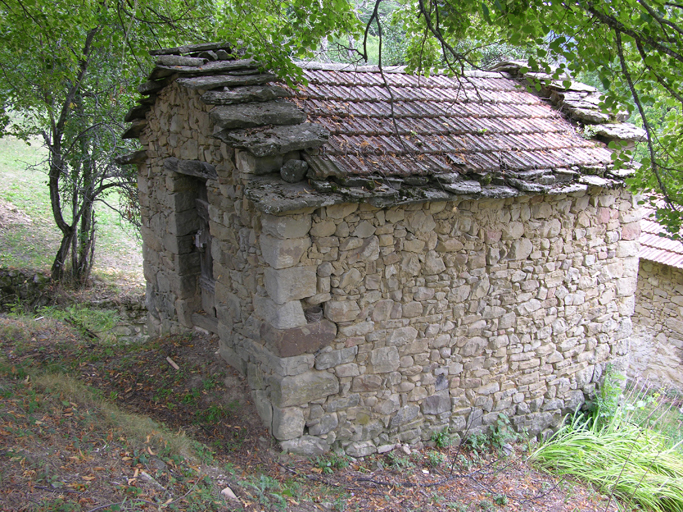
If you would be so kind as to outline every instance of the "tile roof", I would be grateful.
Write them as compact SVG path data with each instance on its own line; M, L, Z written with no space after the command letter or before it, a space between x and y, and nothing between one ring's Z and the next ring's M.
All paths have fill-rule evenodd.
M440 75L427 77L393 73L385 75L386 84L379 72L332 71L319 69L304 69L308 85L297 90L295 102L307 113L309 122L320 123L330 131L329 143L322 148L321 157L337 166L337 175L387 176L426 175L455 172L462 175L506 171L595 166L607 168L611 162L609 150L581 137L560 113L543 100L529 93L506 73L480 73L458 79ZM326 179L331 169L316 165L312 164L317 178Z
M510 197L530 193L562 194L595 187L621 186L628 172L613 170L606 143L615 139L629 141L642 139L643 131L624 123L622 114L608 115L599 109L600 95L594 87L531 73L522 74L522 63L501 63L494 72L471 72L462 77L408 75L400 68L355 67L341 64L300 63L307 83L293 89L274 84L278 78L261 70L253 60L243 60L226 45L203 45L156 51L157 65L138 90L146 97L125 118L133 123L123 138L140 138L146 126L146 112L155 102L160 90L172 83L200 91L202 101L212 106L213 136L260 159L296 155L309 165L306 185L286 183L278 175L246 176L245 193L262 209L275 213L299 207L365 200L377 206L419 201L453 199L456 195L472 197ZM145 160L142 155L120 157L122 163ZM593 136L583 126L594 125Z
M678 268L683 270L683 241L678 240L674 240L667 236L666 230L658 223L655 217L655 209L648 204L642 206L644 211L644 215L640 223L641 230L639 258ZM657 205L663 207L663 203Z

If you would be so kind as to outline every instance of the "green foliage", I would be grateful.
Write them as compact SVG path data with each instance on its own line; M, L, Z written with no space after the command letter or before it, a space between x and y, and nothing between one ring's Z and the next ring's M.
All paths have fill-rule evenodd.
M518 434L512 430L511 424L509 418L503 414L499 414L495 423L491 425L489 433L490 442L493 447L499 450L503 449L504 445L515 442L518 438Z
M432 433L431 440L435 443L436 447L441 448L445 448L451 445L452 441L449 431L448 426L446 428L438 432Z
M328 455L315 458L315 465L326 474L331 474L335 470L344 469L348 467L350 463L350 458L343 452L330 452Z
M668 414L667 410L658 412L657 394L650 394L643 390L632 392L626 396L620 395L619 378L612 372L608 372L595 406L590 415L577 414L553 436L533 453L531 458L544 467L560 474L574 475L595 485L603 492L613 493L627 501L633 502L648 510L663 511L677 511L683 509L683 453L680 449L681 441L670 438L661 429L662 421Z
M414 464L407 455L401 455L395 450L388 453L387 456L390 466L396 469L400 470L415 466Z
M430 466L435 467L439 467L443 465L446 461L446 455L440 452L436 451L429 451L427 454L428 461Z
M612 421L620 406L624 376L615 371L612 365L607 365L603 381L593 401L587 404L586 410L591 420L597 429L601 429Z

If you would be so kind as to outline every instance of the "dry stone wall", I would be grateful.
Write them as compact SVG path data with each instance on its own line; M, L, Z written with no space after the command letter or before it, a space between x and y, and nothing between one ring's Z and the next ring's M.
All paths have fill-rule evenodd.
M517 427L535 434L558 423L563 413L576 408L595 387L608 361L625 366L637 272L638 231L629 192L595 189L566 196L542 196L492 200L420 203L379 210L366 204L342 204L280 216L254 214L253 229L244 228L251 256L250 279L255 278L256 290L252 306L235 292L232 329L221 336L221 352L229 362L247 373L260 414L285 449L315 454L337 444L355 456L391 449L396 443L416 443L447 427L455 431L483 428L505 413Z
M175 158L191 164L208 164L217 177L206 181L211 228L217 242L214 246L218 264L227 258L223 254L226 244L236 243L236 236L242 226L230 216L234 206L235 191L233 171L234 151L218 140L211 137L210 106L203 103L196 91L186 89L174 83L162 90L154 106L147 115L148 124L140 138L147 152L147 158L139 173L139 193L143 223L142 227L144 272L147 283L147 302L150 326L153 332L173 332L193 327L192 313L202 310L198 284L200 271L199 254L194 246L193 237L200 225L195 202L198 185L197 178L177 172L168 166L168 158ZM218 274L228 276L219 266Z
M641 260L637 290L635 312L633 317L634 329L630 344L630 362L628 376L632 379L645 379L653 386L673 388L683 391L683 270L646 260Z

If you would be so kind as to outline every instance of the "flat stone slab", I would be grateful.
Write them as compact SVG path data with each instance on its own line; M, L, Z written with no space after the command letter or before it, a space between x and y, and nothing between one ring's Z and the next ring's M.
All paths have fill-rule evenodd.
M256 209L269 214L277 214L309 207L315 208L347 202L341 194L321 194L304 182L290 184L282 181L278 175L273 177L267 176L256 178L247 182L245 189L246 196L255 203Z
M476 194L481 193L482 189L481 185L479 182L472 180L465 181L460 181L452 183L447 183L443 184L443 187L446 191L457 194Z
M177 74L185 76L195 76L212 75L227 72L242 70L253 70L255 73L259 65L250 59L240 60L230 60L210 61L208 62L204 59L192 59L200 62L197 64L179 64L157 65L150 74L150 79L155 79ZM187 59L187 57L165 56L172 59Z
M188 78L179 78L177 81L178 84L191 89L202 89L209 90L221 87L234 87L254 85L262 85L272 81L276 80L276 75L269 73L262 73L260 74L238 75L232 75L228 74L213 76L200 76Z
M594 137L612 140L637 141L640 142L647 140L647 133L642 129L628 123L619 123L615 124L604 124L592 128L592 132Z
M196 160L181 160L174 157L170 157L164 160L164 167L171 171L180 173L205 179L212 179L216 180L218 177L214 166L210 164Z
M238 87L228 90L214 90L206 92L201 98L204 103L215 105L229 105L243 103L269 101L292 96L284 87L275 85L259 86L250 86Z
M160 66L183 66L196 67L201 66L206 63L206 59L200 58L176 55L160 55L156 60L156 64Z
M263 323L260 330L260 335L266 346L272 352L280 357L291 357L309 353L312 354L330 344L335 338L337 331L336 325L324 319L323 321L312 323L300 327L289 329L276 329L267 323Z
M323 126L313 123L303 123L292 126L278 126L258 131L215 131L213 136L225 142L233 147L246 150L258 157L272 156L307 149L317 148L326 143L329 137L329 133Z
M265 102L220 106L211 111L210 116L216 132L244 128L253 128L268 125L295 125L304 122L307 116L293 103L286 101L269 101Z

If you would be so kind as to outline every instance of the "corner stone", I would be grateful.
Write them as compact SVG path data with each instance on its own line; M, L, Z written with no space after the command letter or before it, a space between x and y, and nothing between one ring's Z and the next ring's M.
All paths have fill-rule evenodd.
M288 440L300 437L303 433L305 422L303 412L299 407L281 408L273 407L272 430L273 436L280 441Z
M339 381L333 374L323 371L311 371L295 376L288 376L281 379L275 378L271 379L272 393L271 395L274 405L282 408L297 405L303 405L315 400L321 399L339 392Z
M267 323L262 324L260 331L261 336L267 348L277 355L282 358L296 356L303 354L312 354L330 344L335 338L337 331L336 325L326 320L320 322L310 323L302 326L289 329L278 329Z

